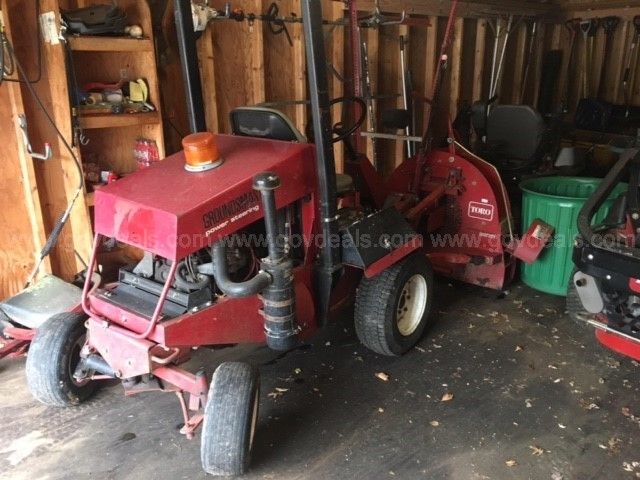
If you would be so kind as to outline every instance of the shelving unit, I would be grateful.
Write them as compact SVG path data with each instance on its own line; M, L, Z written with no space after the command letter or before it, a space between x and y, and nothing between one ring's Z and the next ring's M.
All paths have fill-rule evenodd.
M73 53L77 83L80 87L86 83L97 82L115 83L123 79L135 81L140 78L145 80L149 88L149 102L154 106L155 111L140 113L123 113L85 114L80 111L79 124L90 143L79 148L84 162L98 164L101 169L114 171L118 175L124 175L135 171L137 167L133 152L137 138L144 138L155 141L159 152L160 158L164 157L164 146L160 96L158 82L151 16L149 6L145 0L120 0L117 5L126 11L128 24L136 24L142 27L144 37L140 39L96 36L75 36L69 38L69 45ZM95 2L91 0L60 0L62 8L80 8Z
M69 38L70 48L74 51L101 52L153 52L154 48L152 38L147 38L138 39L132 38L120 38L93 36L86 36L82 37L77 36Z
M92 129L113 128L132 127L142 125L155 125L161 123L161 117L158 111L130 114L125 113L121 114L94 114L80 115L80 125L82 129Z
M76 74L76 81L79 86L92 82L116 83L122 79L134 81L140 78L145 80L149 88L149 101L154 107L155 111L140 113L109 113L99 114L79 113L79 125L89 142L79 147L83 163L95 163L103 170L113 171L119 176L131 173L139 168L133 154L136 140L142 138L155 141L160 158L164 158L165 152L161 111L161 100L159 88L150 9L146 0L119 0L118 6L126 11L128 23L140 25L144 35L142 39L95 36L74 36L69 38L69 46L72 51ZM114 270L118 265L130 262L141 254L136 250L128 250L117 247L101 254L98 259L103 269ZM62 8L80 8L96 2L92 0L59 0ZM94 205L94 193L89 189L85 195L85 203L91 212Z

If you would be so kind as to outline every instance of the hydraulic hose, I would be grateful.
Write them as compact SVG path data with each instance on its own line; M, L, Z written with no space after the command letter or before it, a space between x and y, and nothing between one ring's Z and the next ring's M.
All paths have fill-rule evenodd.
M242 282L233 282L229 277L227 269L226 247L223 239L212 246L212 252L214 276L217 286L222 292L230 297L238 298L241 297L246 297L258 294L271 284L273 278L267 272L261 271L249 280Z

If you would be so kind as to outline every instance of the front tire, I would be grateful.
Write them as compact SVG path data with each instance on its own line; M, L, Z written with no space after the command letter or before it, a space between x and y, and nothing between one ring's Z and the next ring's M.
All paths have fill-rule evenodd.
M218 367L213 375L205 408L201 437L201 460L203 468L208 474L228 476L242 475L247 470L258 416L259 380L257 370L249 364L240 362L225 362Z
M95 391L97 382L89 380L79 382L74 379L73 375L80 359L80 352L85 343L86 331L84 324L86 316L79 313L65 312L53 316L45 321L39 328L29 348L26 364L26 374L28 386L33 396L39 401L48 406L63 407L78 405L90 397Z
M424 255L416 253L411 255L372 278L362 278L356 294L355 311L355 327L357 335L363 345L377 353L389 356L397 356L403 354L416 344L433 321L430 316L433 292L433 274L431 266Z

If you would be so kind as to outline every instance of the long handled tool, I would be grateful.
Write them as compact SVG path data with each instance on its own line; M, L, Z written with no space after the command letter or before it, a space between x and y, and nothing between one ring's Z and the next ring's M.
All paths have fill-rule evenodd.
M514 26L514 15L509 15L507 22L506 28L503 33L500 20L496 22L495 32L494 55L492 62L492 68L490 82L489 98L493 98L497 94L501 81L507 46ZM502 36L502 44L499 46ZM486 109L490 110L491 106Z
M636 77L635 70L637 69L640 38L640 15L633 18L633 25L635 29L634 37L629 49L626 66L623 79L623 86L625 101L627 108L627 117L629 113L629 107L631 103Z
M411 192L415 194L419 191L419 187L422 179L426 158L431 148L431 143L430 139L431 131L431 123L435 104L444 72L448 62L448 52L453 36L455 23L457 15L458 0L453 0L451 6L443 41L440 48L439 57L431 89L431 94L428 102L426 106L425 119L425 128L420 149L417 156L416 164L416 168L411 188Z
M367 41L362 43L362 61L364 88L367 107L367 128L370 133L376 132L377 130L376 105L373 96L373 92L371 80ZM377 171L381 171L381 165L379 163L376 138L371 138L372 156L371 160L376 170Z
M611 51L613 36L618 26L620 21L619 17L613 16L608 16L601 20L601 24L605 33L602 64L598 80L598 98L602 99L605 93L606 75L607 68Z
M580 28L581 18L575 18L577 19L572 19L565 22L565 27L570 31L570 42L568 52L568 57L566 62L564 62L563 69L561 76L561 81L560 90L563 96L560 102L560 111L564 113L568 112L569 108L570 85L569 78L569 73L575 54L576 41Z
M524 97L528 81L531 66L533 59L534 49L537 37L538 21L533 21L530 32L528 53L526 63L525 71L524 71L522 83L519 95L519 103L521 103Z
M400 55L402 86L402 90L403 106L411 119L405 129L405 135L408 137L413 134L412 127L414 123L413 106L413 100L410 76L410 74L407 68L406 55L406 49L407 41L404 35L401 35L399 40L400 42ZM414 153L414 145L412 141L408 140L406 141L408 158L412 157Z
M591 19L580 22L580 28L582 32L584 41L582 77L582 93L584 98L589 98L591 93L590 84L591 84L589 76L592 65L594 40L599 26L599 21L596 19Z

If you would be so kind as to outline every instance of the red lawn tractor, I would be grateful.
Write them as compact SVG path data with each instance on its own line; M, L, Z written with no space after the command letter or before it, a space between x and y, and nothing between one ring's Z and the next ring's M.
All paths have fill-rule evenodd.
M153 390L176 393L184 415L183 433L190 439L199 426L202 430L201 455L204 471L214 474L240 474L246 469L258 416L258 374L249 364L233 362L220 364L210 382L203 372L190 373L179 366L188 360L194 347L261 342L278 351L292 350L328 321L333 311L355 296L355 327L362 344L382 355L401 355L416 344L432 321L433 270L482 286L500 289L512 279L517 256L533 261L550 233L545 225L537 222L526 239L515 241L508 198L496 169L453 142L445 150L423 151L401 165L385 182L364 155L352 153L347 160L346 173L336 175L332 142L347 139L364 122L364 113L350 129L341 128L338 137L332 139L320 1L302 0L315 145L304 143L304 138L280 112L260 107L236 109L232 114L233 135L193 134L184 139L184 151L95 191L95 238L88 272L96 269L96 255L104 238L112 238L145 251L141 262L120 269L118 281L96 287L87 280L82 297L83 312L57 315L45 322L36 333L27 360L27 380L35 397L46 404L59 406L78 405L93 393L100 379L121 379L126 395ZM193 130L203 132L198 78L189 1L176 1L176 14ZM362 100L344 98L366 112Z

